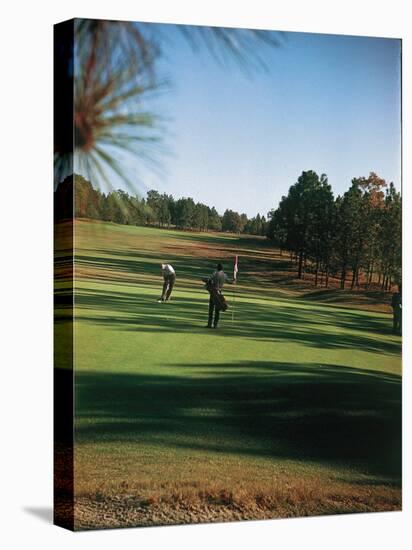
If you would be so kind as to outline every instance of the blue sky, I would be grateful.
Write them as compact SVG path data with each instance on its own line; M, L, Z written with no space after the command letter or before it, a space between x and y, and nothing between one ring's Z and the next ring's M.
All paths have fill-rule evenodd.
M172 85L155 104L168 119L166 144L171 154L162 159L164 173L160 176L139 165L139 172L146 186L176 196L190 196L218 209L220 213L229 208L252 215L265 214L278 203L304 169L327 174L335 194L341 194L348 188L353 177L366 176L373 170L400 189L400 40L392 39L293 33L286 33L279 49L262 48L261 55L268 67L268 72L256 72L247 77L234 63L224 67L205 52L194 54L173 27L162 25L162 32L172 38L165 47L162 68L170 77Z

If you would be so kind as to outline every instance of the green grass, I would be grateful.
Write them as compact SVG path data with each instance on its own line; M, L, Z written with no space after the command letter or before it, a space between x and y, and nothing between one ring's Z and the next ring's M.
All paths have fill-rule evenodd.
M148 495L172 492L187 487L213 487L227 490L242 486L247 493L304 479L323 487L335 483L352 484L354 493L365 482L377 487L399 485L401 472L401 339L391 334L390 314L308 301L290 286L278 284L279 274L289 271L288 259L280 256L262 239L216 234L212 235L79 221L76 225L75 346L76 391L76 487L78 494L131 492ZM208 295L199 279L212 271L217 260L223 261L227 273L233 269L233 255L240 254L239 277L234 305L231 286L225 291L231 309L222 315L218 331L204 329L207 319ZM177 279L171 303L157 304L162 282L158 263L166 261L175 265Z

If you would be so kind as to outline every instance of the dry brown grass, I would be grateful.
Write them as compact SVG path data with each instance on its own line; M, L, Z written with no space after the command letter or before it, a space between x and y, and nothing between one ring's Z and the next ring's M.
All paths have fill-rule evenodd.
M125 485L122 490L107 494L99 492L87 495L83 494L76 498L75 513L77 529L89 528L200 523L257 519L268 519L351 513L390 511L401 510L401 492L399 488L385 485L355 484L340 482L321 483L319 479L305 480L290 479L285 481L251 487L250 484L229 489L218 484L207 484L203 487L166 484L161 488L155 488L143 485L139 490L131 490Z

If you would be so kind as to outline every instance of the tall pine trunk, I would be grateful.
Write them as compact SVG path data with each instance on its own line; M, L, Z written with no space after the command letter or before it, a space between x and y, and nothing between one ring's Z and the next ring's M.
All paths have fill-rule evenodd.
M381 287L381 291L384 291L385 287L386 273L384 272L383 274Z
M373 274L374 266L374 261L372 260L371 262L369 271L366 284L366 288L368 289L372 283Z
M345 262L342 267L341 278L340 287L341 289L345 289L346 276L347 272L347 265Z
M351 285L350 289L353 290L355 285L356 277L356 273L357 269L355 265L353 268L352 266L352 278Z
M300 279L302 278L303 264L303 252L302 250L299 254L299 258L298 273L298 278Z

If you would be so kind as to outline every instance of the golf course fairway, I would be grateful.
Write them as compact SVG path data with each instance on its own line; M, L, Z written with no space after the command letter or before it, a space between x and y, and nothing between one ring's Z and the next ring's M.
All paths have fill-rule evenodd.
M352 302L327 303L310 296L313 290L292 283L289 256L273 248L265 238L219 233L201 233L78 220L75 225L74 354L75 384L75 528L222 521L401 509L401 337L392 334L390 308L384 304L379 307L359 307ZM229 306L216 330L206 328L209 296L200 278L210 275L219 261L231 279L235 255L239 256L238 284L226 284L224 291ZM157 303L162 289L161 262L171 263L178 277L169 303Z

